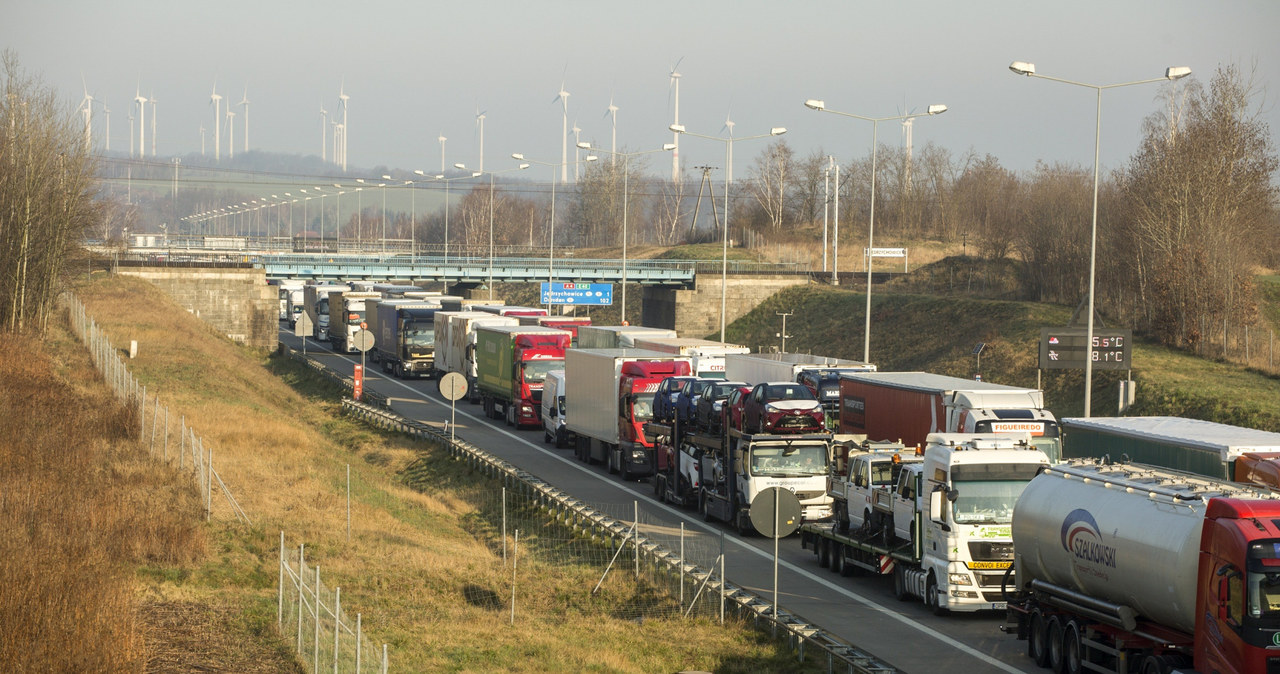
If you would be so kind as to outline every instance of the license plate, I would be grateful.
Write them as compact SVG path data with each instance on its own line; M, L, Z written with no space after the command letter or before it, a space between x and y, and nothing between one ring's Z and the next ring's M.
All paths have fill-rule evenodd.
M1007 610L1007 602L995 602L990 605L993 610Z
M972 570L1001 570L1009 568L1013 563L1010 561L989 561L985 562L979 561L977 562L971 562L967 563L968 568Z

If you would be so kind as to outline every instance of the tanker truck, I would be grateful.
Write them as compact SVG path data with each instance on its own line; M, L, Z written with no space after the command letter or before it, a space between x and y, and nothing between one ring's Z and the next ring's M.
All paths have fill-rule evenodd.
M1004 580L1010 608L1003 629L1028 642L1028 655L1039 665L1052 667L1054 671L1165 674L1174 670L1231 673L1280 671L1280 506L1280 496L1244 486L1139 464L1106 464L1092 460L1073 459L1045 469L1025 487L1015 506L1011 525L1015 556L1013 578Z

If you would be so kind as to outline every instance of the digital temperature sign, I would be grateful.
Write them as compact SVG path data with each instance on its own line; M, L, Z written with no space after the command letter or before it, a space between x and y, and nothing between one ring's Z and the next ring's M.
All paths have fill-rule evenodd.
M1127 329L1094 328L1092 348L1088 345L1087 328L1081 327L1041 328L1039 363L1040 369L1084 369L1087 358L1092 357L1093 369L1123 370L1132 368L1132 331Z

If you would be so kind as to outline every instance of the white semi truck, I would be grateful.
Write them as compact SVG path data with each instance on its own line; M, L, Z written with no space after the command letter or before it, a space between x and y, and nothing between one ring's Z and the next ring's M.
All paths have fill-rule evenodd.
M459 372L465 376L468 384L469 400L473 402L480 402L480 393L476 385L477 381L476 361L474 355L476 340L476 328L481 325L505 325L512 326L520 324L517 318L500 316L491 313L475 311L461 311L457 312L438 312L434 318L435 340L435 365L437 378L444 373Z
M635 339L639 337L676 337L676 331L668 329L654 328L639 326L606 326L593 325L578 327L577 348L636 348Z
M884 526L876 531L865 526L842 534L836 524L807 524L801 527L803 545L815 551L820 565L847 576L855 567L876 574L893 574L894 594L901 600L917 596L937 614L1006 609L1002 586L1006 572L1013 562L1014 549L1011 528L1014 506L1025 486L1050 463L1045 453L1029 445L1029 435L936 433L928 436L923 461L903 466L878 521Z

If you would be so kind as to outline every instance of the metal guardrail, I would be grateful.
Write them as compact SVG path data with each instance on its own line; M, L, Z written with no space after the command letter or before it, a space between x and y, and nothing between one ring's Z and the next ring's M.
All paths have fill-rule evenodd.
M454 457L464 460L474 469L494 479L501 480L504 486L521 490L555 517L568 518L604 537L622 538L627 536L628 526L541 479L459 438L450 439L447 430L405 418L390 410L388 397L365 390L366 403L344 398L342 405L344 411L375 426L442 446ZM885 674L899 671L887 663L811 623L800 616L781 609L774 617L772 602L716 576L712 571L684 562L685 573L707 579L708 591L722 592L729 606L738 617L751 619L756 627L785 637L803 662L806 647L816 648L827 654L827 672L844 671L861 674ZM628 540L653 563L664 566L671 572L679 572L679 556L646 538L633 536ZM354 384L351 378L338 375L321 364L281 344L281 349L349 390Z

